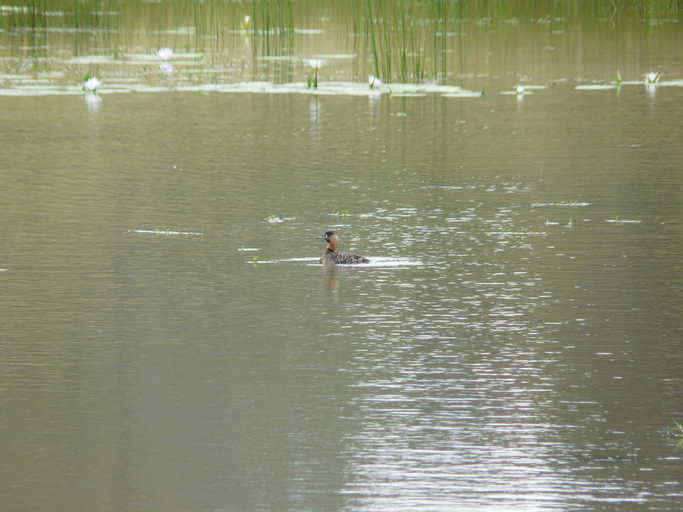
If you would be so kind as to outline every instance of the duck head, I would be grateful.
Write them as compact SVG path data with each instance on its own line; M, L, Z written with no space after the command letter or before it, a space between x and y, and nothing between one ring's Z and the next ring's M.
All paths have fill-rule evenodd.
M338 237L334 231L326 231L322 236L322 237L328 244L328 249L335 251L337 246L338 241Z

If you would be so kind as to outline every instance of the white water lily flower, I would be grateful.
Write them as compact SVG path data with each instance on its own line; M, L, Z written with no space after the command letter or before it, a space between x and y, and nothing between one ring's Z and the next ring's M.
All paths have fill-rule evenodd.
M370 75L368 81L370 88L378 88L383 86L384 85L382 81L378 78L373 75Z
M651 72L646 74L646 82L649 84L654 84L658 82L660 78L660 74L655 72Z
M173 50L170 48L163 47L165 48L160 48L157 53L160 59L165 60L170 60L173 56Z
M91 77L83 84L83 88L85 91L92 92L96 92L96 91L102 83L97 77Z
M246 31L250 29L251 22L251 18L249 15L245 15L242 22L241 23L240 27L242 31Z
M310 67L314 70L319 70L323 64L322 60L316 59L308 59L307 62Z
M305 59L305 62L310 66L311 70L308 75L307 80L307 87L317 89L318 85L318 73L320 69L323 64L323 61L318 59Z

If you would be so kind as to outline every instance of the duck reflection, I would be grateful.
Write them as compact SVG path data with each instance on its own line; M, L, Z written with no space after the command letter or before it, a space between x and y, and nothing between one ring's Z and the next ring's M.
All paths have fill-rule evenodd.
M341 283L337 275L337 268L333 265L325 265L327 290L329 294L334 295L338 293Z

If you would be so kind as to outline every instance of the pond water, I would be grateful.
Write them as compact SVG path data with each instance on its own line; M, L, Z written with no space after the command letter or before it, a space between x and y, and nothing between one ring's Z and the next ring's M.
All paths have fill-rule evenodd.
M74 12L46 17L61 30L19 27L23 11L2 6L2 244L0 253L0 430L4 464L0 468L2 510L166 511L664 511L683 509L683 444L674 422L683 422L682 36L678 16L589 19L586 13L480 13L455 22L462 34L450 57L446 80L402 86L394 75L391 85L371 91L372 58L340 36L352 23L342 9L316 10L316 3L298 5L287 52L276 45L272 58L251 59L265 45L243 24L240 8L223 15L234 36L205 49L184 20L134 12L110 27L106 37L72 30ZM316 264L325 246L321 233L334 229L342 245L370 258L371 264L333 269ZM305 86L309 72L303 58L334 54L321 69L318 90ZM207 72L207 56L242 51L228 73ZM175 48L171 78L158 70L160 45ZM100 76L102 89L85 96L80 86L86 71ZM132 23L134 13L161 32L143 33ZM281 62L295 62L282 80ZM646 72L661 73L649 86Z

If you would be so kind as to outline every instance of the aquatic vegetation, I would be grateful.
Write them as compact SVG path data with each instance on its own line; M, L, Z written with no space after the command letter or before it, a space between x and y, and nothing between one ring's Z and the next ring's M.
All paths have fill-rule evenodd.
M103 84L97 77L92 75L89 72L84 78L84 82L82 86L83 90L90 93L96 93L98 88Z
M201 236L205 234L201 232L190 232L178 231L163 229L132 229L127 231L130 233L147 234L161 235L170 236Z
M269 215L262 220L267 223L272 224L285 223L283 222L295 220L295 217L286 216L286 215L271 214Z
M437 80L445 78L447 74L448 34L452 32L449 27L452 22L450 16L451 2L443 0L429 0L425 2L418 2L375 0L360 0L356 7L359 18L356 24L356 31L360 33L362 40L361 52L368 52L372 58L374 75L391 82L396 75L401 82L421 83L427 77L427 68L431 66L431 78Z
M632 223L639 223L643 222L639 219L622 219L619 217L615 217L617 218L610 219L606 219L605 222L610 223L617 223L621 224Z
M373 75L370 75L368 81L370 89L372 89L379 88L384 86L384 83L379 79Z
M560 201L558 202L536 203L532 203L531 206L532 208L541 207L553 206L572 207L586 207L592 204L587 202L569 201Z
M401 0L393 2L365 0L363 7L358 9L358 13L363 16L362 24L363 28L362 34L366 47L370 48L375 76L380 76L390 81L394 74L396 68L399 79L403 82L411 82L419 83L424 80L425 72L425 62L424 49L427 31L423 22L425 14L418 3Z
M610 84L584 84L575 86L575 90L608 90L615 89L619 86Z
M371 75L368 86L376 91L395 93L393 83L455 83L493 78L493 67L483 64L480 40L485 32L500 34L500 41L528 37L529 23L549 25L553 38L563 39L571 34L572 19L591 15L599 18L612 15L611 5L625 8L614 20L617 25L637 17L651 27L674 22L682 10L670 0L619 0L593 8L583 7L570 10L560 5L534 13L520 2L492 4L443 0L354 0L326 5L291 0L240 2L209 0L190 2L119 2L115 0L83 0L75 3L64 0L36 0L0 6L0 36L11 55L2 55L0 74L28 75L35 79L35 72L64 73L64 82L76 83L78 74L90 69L107 82L107 93L111 92L111 77L126 74L143 83L175 74L174 83L191 86L223 84L249 80L280 84L305 82L310 90L319 88L320 67L301 67L301 55L319 55L317 49L344 56L351 62L335 66L334 75L348 81ZM615 84L677 85L652 72L634 81L625 81L617 68ZM522 97L533 89L518 71L521 86L508 93ZM332 34L344 34L342 46L328 49ZM481 93L448 93L448 97L478 97ZM570 83L572 77L555 77L553 84ZM2 89L14 88L14 80L3 80ZM665 69L660 61L653 61L651 69ZM619 67L634 68L618 56ZM589 82L576 89L599 88ZM486 55L498 55L497 48L490 47ZM190 62L182 62L191 54L199 55ZM176 69L162 65L173 60ZM325 34L325 45L317 39ZM486 44L495 45L498 36ZM50 85L60 84L58 77ZM404 90L403 96L414 94ZM392 84L392 91L385 84Z
M264 221L271 224L276 223L281 223L285 221L280 217L281 216L275 214L271 214L264 218Z
M522 90L518 90L517 86L515 88L511 90L501 91L500 94L503 95L517 96L519 100L519 98L523 98L523 96L527 94L531 94L531 92L527 91L522 88Z
M503 95L512 95L520 97L533 94L535 90L542 90L548 88L543 85L517 85L511 90L501 91L500 94Z
M375 98L385 94L391 94L396 97L421 97L430 94L438 94L445 98L479 98L483 93L476 91L470 91L457 86L450 86L434 84L393 84L391 88L386 86L381 89L370 89L363 83L341 82L329 82L319 83L317 88L308 87L305 82L277 83L262 81L227 83L189 83L179 76L172 87L168 84L157 85L142 83L135 79L121 78L112 78L107 89L107 93L124 93L128 92L145 93L183 92L214 93L288 94L306 94L320 96L363 96ZM17 81L12 83L10 88L0 88L0 96L19 96L66 95L79 94L85 91L95 95L95 91L87 91L83 83L80 88L76 87L50 84L38 85L34 83L27 84ZM170 63L164 62L159 65L159 72L168 76L176 71ZM0 80L4 76L0 74Z
M330 212L330 215L337 216L349 216L353 215L353 211L346 209L340 209Z
M273 56L284 57L293 56L295 47L294 12L292 0L280 0L276 1L268 1L252 2L252 10L248 24L252 27L250 33L251 37L250 46L253 57L262 56L269 57ZM295 60L279 60L272 63L272 73L276 82L282 82L291 81L293 77Z
M272 263L269 261L264 261L257 255L253 255L251 259L246 261L246 263L248 263L255 267L260 264L268 263Z
M312 88L318 89L318 73L322 65L322 60L316 59L308 59L307 63L309 64L310 70L307 80L307 87Z
M659 82L660 78L660 74L655 72L650 72L646 74L646 83L649 84L655 84Z
M484 94L484 90L480 91L469 91L463 90L457 93L446 93L442 94L442 97L447 98L481 98ZM396 95L399 96L401 95Z

